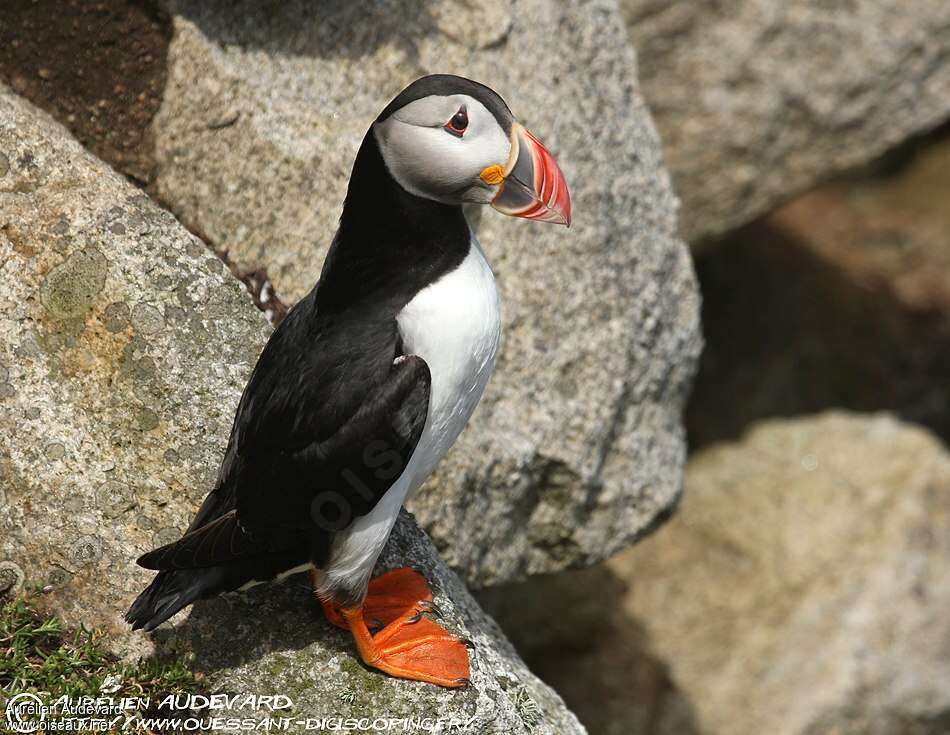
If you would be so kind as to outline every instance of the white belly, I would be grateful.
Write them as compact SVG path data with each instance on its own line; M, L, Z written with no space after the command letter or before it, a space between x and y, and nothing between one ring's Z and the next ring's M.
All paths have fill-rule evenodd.
M368 579L404 501L425 481L462 431L483 394L493 368L501 331L499 302L493 275L473 235L469 254L458 267L418 293L396 317L405 353L421 356L428 365L432 377L427 420L418 444L404 472L369 514L360 518L335 542L330 561L322 576L321 594L342 586L348 587L363 574Z

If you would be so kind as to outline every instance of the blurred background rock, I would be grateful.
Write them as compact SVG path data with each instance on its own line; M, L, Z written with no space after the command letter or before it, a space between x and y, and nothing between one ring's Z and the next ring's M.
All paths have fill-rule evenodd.
M685 495L678 514L652 537L599 567L485 591L479 598L503 625L535 671L556 687L593 733L940 735L950 732L950 616L949 478L946 445L950 437L950 138L950 27L946 3L650 3L624 3L643 83L683 205L681 227L692 242L703 301L704 354L685 417L691 450Z
M745 0L721 2L482 0L472 3L325 3L308 16L301 3L63 2L53 26L43 3L15 1L1 11L0 40L0 80L55 115L89 148L166 206L228 264L272 321L280 318L312 280L321 259L310 243L327 243L351 155L380 97L440 62L494 84L564 154L588 221L535 242L497 217L476 223L486 242L502 242L496 261L512 334L488 402L434 489L416 508L444 556L471 584L535 673L556 689L591 733L663 735L946 735L950 730L950 348L950 6L943 0ZM680 239L689 243L702 300L704 351L680 422L699 344L694 278ZM623 356L601 366L594 358L614 338L628 346ZM685 494L676 512L685 434L689 447ZM573 345L552 345L551 324L578 335ZM565 248L591 269L553 266ZM606 562L600 561L656 527L656 533ZM581 305L593 293L603 307L587 315ZM537 431L513 431L524 415ZM436 500L451 496L446 515Z

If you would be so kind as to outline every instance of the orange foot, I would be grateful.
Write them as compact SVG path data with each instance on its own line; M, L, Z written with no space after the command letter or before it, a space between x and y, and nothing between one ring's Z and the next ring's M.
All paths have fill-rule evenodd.
M374 635L370 634L365 623L362 608L343 608L340 613L348 624L362 660L368 665L396 677L427 682L447 687L460 687L469 684L469 658L465 643L445 631L441 626L424 617L423 613L431 609L431 603L419 603Z
M371 581L364 606L338 609L328 603L323 603L325 613L332 623L351 631L363 663L396 677L427 682L447 687L459 687L469 684L470 670L466 643L448 633L439 625L423 616L434 609L431 592L423 577L413 570L405 568L386 573ZM372 635L367 625L367 619L382 629Z

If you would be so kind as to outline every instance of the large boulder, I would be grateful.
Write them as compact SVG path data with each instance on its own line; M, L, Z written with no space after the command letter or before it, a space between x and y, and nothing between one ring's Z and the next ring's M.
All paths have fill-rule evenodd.
M599 568L532 580L513 589L488 590L489 606L536 671L556 685L592 730L606 734L703 735L946 735L950 725L950 454L931 434L886 415L829 414L759 423L741 441L709 447L690 458L687 489L679 514L653 536ZM595 629L590 646L577 646L577 629ZM626 709L617 702L624 691L635 692ZM553 607L565 611L554 625L547 622Z
M950 460L944 447L926 432L884 416L833 414L761 424L737 444L713 447L690 460L688 502L667 531L625 558L621 574L632 582L625 610L644 625L647 647L668 662L673 677L695 709L701 732L735 735L894 734L940 735L950 728L950 532Z
M242 271L266 271L280 298L296 301L314 284L335 229L355 153L370 122L385 103L412 79L431 71L454 72L490 83L555 153L573 190L575 222L569 230L484 213L476 227L498 277L506 329L496 374L471 425L437 476L414 501L413 508L451 565L475 585L595 562L630 544L673 510L680 491L685 450L679 416L699 352L698 299L688 254L675 235L675 204L661 160L658 139L637 88L633 55L615 2L600 0L493 0L474 4L404 0L317 3L299 0L277 4L199 0L166 3L174 26L164 98L154 121L155 195Z
M879 0L875 2L827 2L823 0L744 0L725 4L690 0L621 0L631 37L637 49L643 90L663 138L666 159L683 202L682 233L691 241L721 234L752 219L834 173L872 159L912 135L927 131L950 116L950 4L942 0Z
M0 86L0 559L0 593L44 593L39 599L71 624L103 628L116 650L127 656L152 652L154 640L129 630L120 616L152 576L132 561L144 550L179 536L213 481L241 390L270 327L220 261L170 215L97 160L48 117ZM370 716L463 719L498 732L580 733L584 731L552 691L532 676L493 623L478 607L415 524L404 516L383 559L383 566L414 565L432 581L448 627L476 643L472 687L456 691L389 679L358 664L347 636L324 621L302 580L196 605L157 633L161 650L195 654L195 668L207 673L209 687L237 693L289 695L297 717Z

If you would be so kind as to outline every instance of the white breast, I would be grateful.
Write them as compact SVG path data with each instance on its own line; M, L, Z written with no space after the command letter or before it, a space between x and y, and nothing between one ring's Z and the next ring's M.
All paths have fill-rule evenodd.
M418 355L426 361L432 375L427 423L414 456L419 456L416 487L423 482L454 442L466 424L482 395L493 368L500 336L500 308L493 275L474 236L468 256L457 268L418 293L396 317L406 354Z
M469 253L459 266L419 292L396 317L405 353L422 357L430 368L431 386L427 420L418 444L404 472L369 514L360 518L335 540L330 562L321 574L320 593L328 598L338 588L352 589L354 582L362 576L368 579L404 501L425 481L464 428L481 397L492 371L500 338L500 308L494 278L478 243L472 235Z

